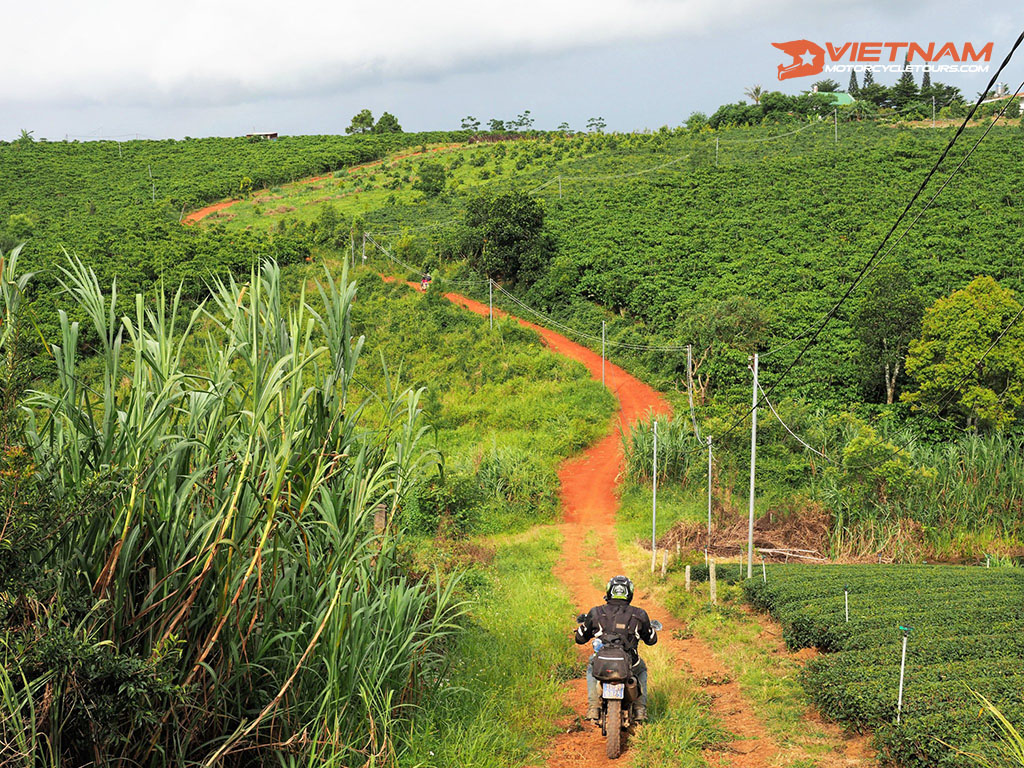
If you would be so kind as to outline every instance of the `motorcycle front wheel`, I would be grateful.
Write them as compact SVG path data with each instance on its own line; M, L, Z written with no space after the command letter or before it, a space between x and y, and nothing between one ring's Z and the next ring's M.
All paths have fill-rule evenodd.
M621 709L622 701L615 699L607 700L606 720L605 718L607 740L606 749L606 754L609 759L615 759L620 756L621 746L621 738L622 722Z

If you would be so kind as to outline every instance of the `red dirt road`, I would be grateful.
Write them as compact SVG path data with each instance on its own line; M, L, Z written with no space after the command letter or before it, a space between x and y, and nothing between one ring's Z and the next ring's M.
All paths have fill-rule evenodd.
M200 208L185 215L181 223L185 225L192 225L215 213L232 206L242 200L236 199L222 201ZM417 150L354 166L348 168L349 174L381 165L387 162L391 162L423 154L425 153ZM329 175L311 177L294 182L294 184L309 184L333 178ZM450 149L463 147L462 144L454 143L428 149L426 153L430 154Z
M614 531L615 513L618 507L618 483L624 464L618 428L611 429L606 437L579 456L565 461L559 473L564 512L562 561L555 574L569 587L578 609L584 611L601 600L602 585L609 577L622 572ZM779 751L733 681L715 687L713 695L715 713L736 739L710 757L714 763L741 768L767 767ZM585 680L575 680L568 687L567 702L578 716L565 724L547 754L546 766L557 768L628 764L628 749L619 761L609 761L605 756L603 739L595 726L578 724L587 702ZM665 624L658 643L668 646L677 666L688 666L694 676L729 680L728 672L703 642L695 638L680 641L672 635L683 626L647 595L639 594L635 602ZM621 406L612 427L626 427L649 412L671 414L671 407L658 392L614 364L605 362L605 381ZM601 379L601 356L549 329L515 317L519 323L537 331L550 349L585 364L595 380ZM444 296L457 304L486 317L488 306L452 292ZM578 648L581 660L588 658L588 646ZM567 643L574 624L567 616ZM499 317L506 313L494 310Z
M562 559L554 574L568 586L578 610L585 611L601 600L605 581L622 570L614 529L619 480L624 464L618 427L624 428L648 413L671 414L671 407L657 391L606 360L604 381L619 401L619 409L608 435L582 454L564 462L559 472L564 519L561 527L564 539ZM702 640L683 630L684 626L648 595L637 594L635 603L663 622L664 629L659 635L659 647L667 648L675 667L687 669L695 678L727 681L709 688L714 714L734 739L704 754L710 765L716 768L770 768L784 756L725 666ZM607 760L601 731L579 720L586 707L586 680L572 680L566 687L566 703L575 714L560 724L562 733L554 739L545 756L548 768L585 768L602 765L629 765L629 746L618 761ZM871 763L871 753L865 748L864 739L845 739L835 726L825 725L811 712L808 723L827 729L835 749L819 761L822 768L854 768ZM584 364L596 381L601 379L601 355L543 327L512 315L519 324L536 330L550 349ZM489 306L456 293L445 293L448 300L486 318ZM566 643L575 625L571 616L566 616ZM577 647L581 661L589 657L589 645ZM495 317L507 317L507 313L495 308ZM411 287L418 290L418 283L406 282ZM383 277L389 283L398 278Z
M227 200L209 205L191 212L185 215L182 220L182 224L189 225L196 223L210 215L233 205L240 200Z

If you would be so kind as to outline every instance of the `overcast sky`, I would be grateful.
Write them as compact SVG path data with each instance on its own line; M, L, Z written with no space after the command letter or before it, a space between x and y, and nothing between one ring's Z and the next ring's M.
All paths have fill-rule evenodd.
M180 0L175 3L115 0L7 4L3 13L4 41L0 50L0 138L15 138L23 127L45 138L170 137L243 134L257 129L292 134L341 133L360 108L393 112L406 130L457 129L463 116L510 118L529 108L539 128L553 128L563 120L581 130L590 116L603 116L613 131L680 125L695 110L710 112L722 103L738 101L751 84L793 93L808 88L814 77L777 81L776 68L786 57L770 44L804 37L820 44L862 40L995 43L992 72L1024 25L1019 2L997 0L983 5L950 0L856 2L852 0L482 0L380 0L354 3L349 0ZM986 84L989 74L941 76L972 96ZM1024 51L1003 77L1013 87L1024 78Z

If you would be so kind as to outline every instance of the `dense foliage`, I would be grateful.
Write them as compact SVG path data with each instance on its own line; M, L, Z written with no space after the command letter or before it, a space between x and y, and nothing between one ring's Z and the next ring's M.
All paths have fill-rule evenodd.
M987 698L1013 722L1024 716L1024 617L1019 609L1024 599L1024 574L1017 568L979 568L920 566L790 566L769 566L766 583L759 577L743 583L746 596L755 607L768 611L783 624L784 637L791 648L815 647L830 652L809 662L803 677L808 691L821 712L855 729L875 729L874 739L884 764L912 768L931 766L969 766L977 763L957 750L994 757L992 741L999 733L995 721L981 708L971 689ZM909 633L904 699L899 725L896 719L902 636L899 626L912 628ZM844 589L849 591L849 623L845 619Z
M263 258L274 258L280 265L302 261L315 243L303 232L261 229L229 232L222 227L182 227L180 223L185 212L205 203L312 175L329 173L383 157L387 152L445 138L450 135L386 133L354 137L314 136L276 139L216 138L156 141L43 142L21 141L0 146L0 251L7 251L20 242L26 242L22 265L36 275L26 299L47 339L56 335L55 310L60 274L55 265L63 263L62 250L72 251L95 271L102 285L110 286L116 276L122 296L150 289L161 281L174 286L182 283L187 301L202 297L210 277L228 271L244 275ZM89 327L83 329L89 344L94 343Z
M96 334L99 371L87 382L80 324L59 311L60 336L51 347L58 376L50 387L1 404L3 410L27 409L23 430L8 431L0 459L0 492L9 531L0 550L0 634L3 761L26 766L99 764L182 765L200 762L364 764L366 754L388 755L393 749L392 722L400 707L437 680L444 666L443 639L454 632L460 608L449 584L411 577L402 558L398 512L410 490L440 459L427 443L416 391L382 393L379 418L366 424L354 386L363 339L353 336L350 311L356 288L344 274L312 285L315 299L285 302L278 266L269 261L243 285L228 279L213 282L211 306L188 311L178 294L136 295L132 314L119 317L94 273L75 259L62 272L62 282ZM21 325L19 294L25 287L8 261L3 277L3 317ZM0 354L11 353L6 321Z

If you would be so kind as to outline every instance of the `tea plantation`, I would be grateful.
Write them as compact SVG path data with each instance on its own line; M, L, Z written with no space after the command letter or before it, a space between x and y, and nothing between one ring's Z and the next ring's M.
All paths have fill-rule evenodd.
M803 681L814 703L827 716L854 730L873 729L881 763L910 767L976 765L970 754L992 755L996 729L974 692L989 698L1013 722L1024 716L1024 572L1016 568L997 568L917 565L815 566L769 566L766 583L760 576L743 583L748 602L774 616L782 625L789 648L817 647L825 653L807 664ZM910 628L903 705L899 724L896 720L903 627ZM849 590L849 622L845 615L844 591Z

